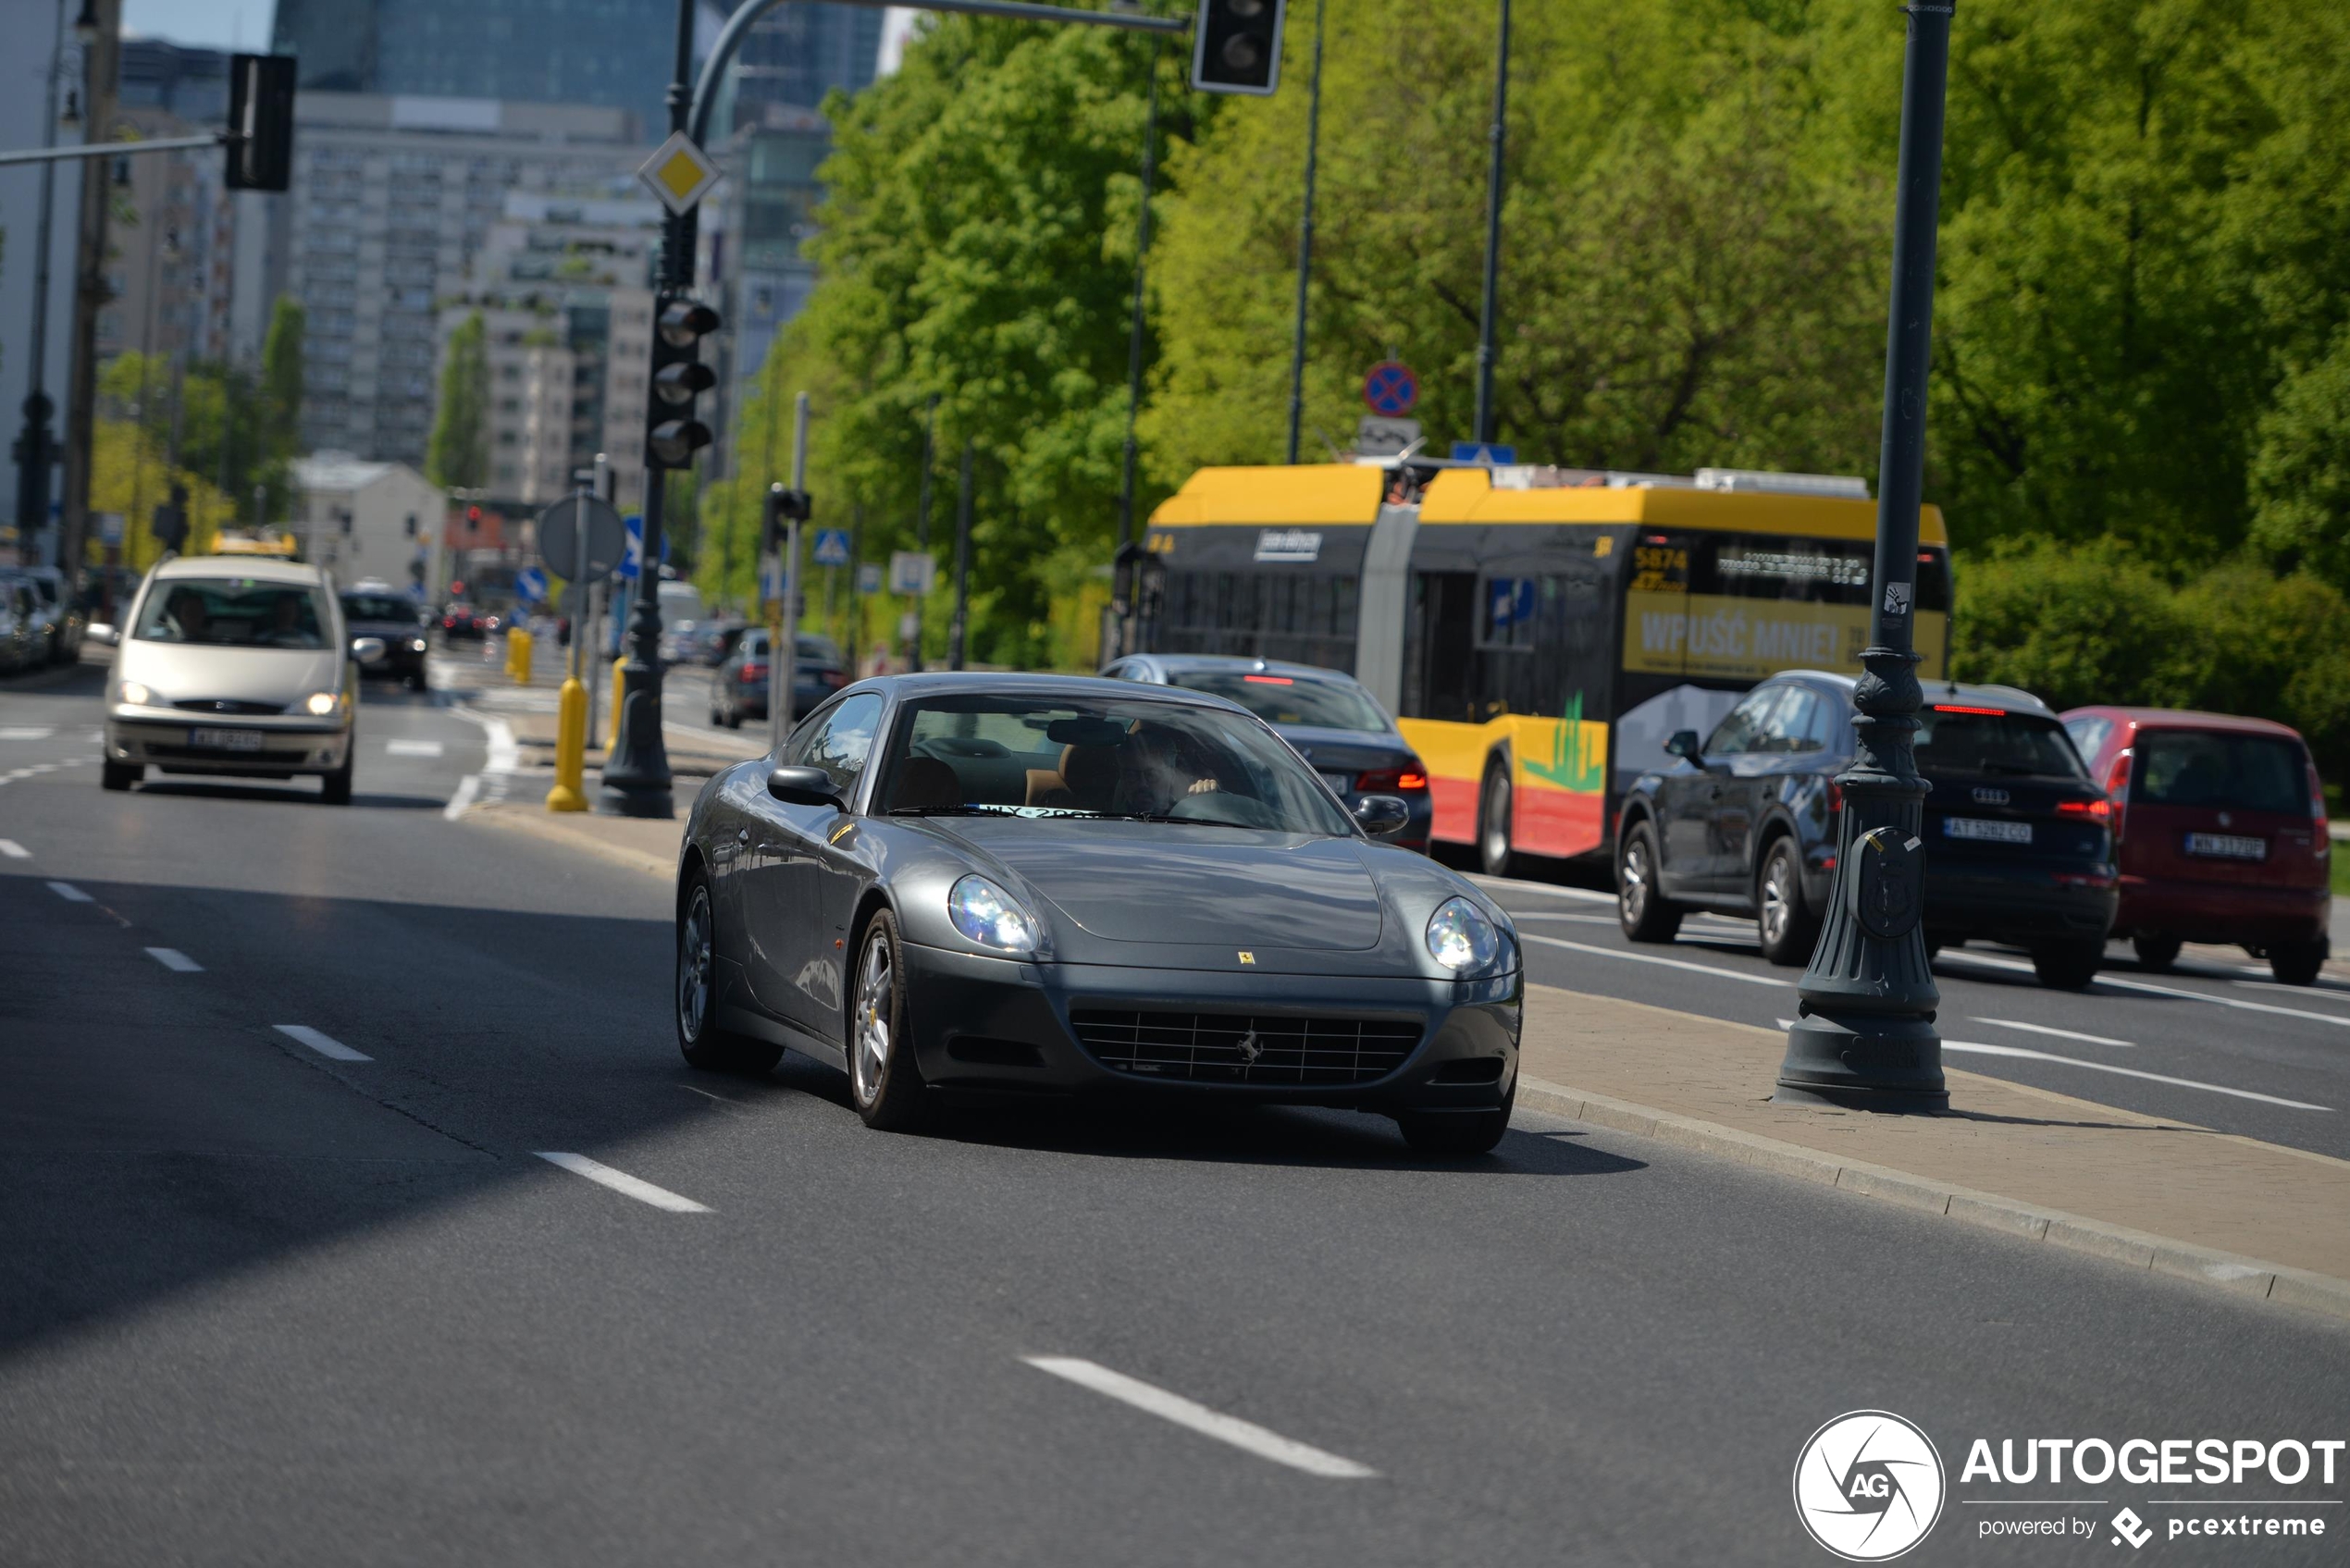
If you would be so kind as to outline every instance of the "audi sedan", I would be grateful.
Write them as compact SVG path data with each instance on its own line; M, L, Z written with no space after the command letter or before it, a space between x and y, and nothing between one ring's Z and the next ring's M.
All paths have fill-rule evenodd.
M700 791L687 821L676 882L676 1032L695 1067L763 1072L786 1046L847 1071L858 1113L877 1129L916 1126L943 1094L1100 1096L1345 1106L1391 1116L1415 1149L1445 1155L1483 1153L1502 1138L1514 1102L1522 1001L1520 952L1509 917L1463 877L1383 841L1409 820L1402 799L1371 795L1350 812L1266 722L1234 702L1175 687L1074 677L934 673L868 679L835 694L797 728L781 754L724 770Z

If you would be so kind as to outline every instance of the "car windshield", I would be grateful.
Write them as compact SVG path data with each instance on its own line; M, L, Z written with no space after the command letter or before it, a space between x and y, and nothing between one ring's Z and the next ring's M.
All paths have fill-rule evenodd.
M1921 710L1916 743L1919 769L1931 772L2022 775L2080 780L2088 776L2064 730L2053 718L1960 704L1935 704Z
M1306 676L1220 670L1171 671L1169 684L1222 697L1247 709L1270 723L1385 735L1392 729L1385 713L1363 688L1350 681Z
M2145 803L2265 811L2307 816L2312 806L2302 748L2297 743L2279 737L2210 732L2146 731L2137 737L2134 798Z
M345 594L341 600L347 621L356 621L413 623L416 618L415 607L410 602L390 594Z
M319 648L326 646L326 618L316 590L301 585L245 578L187 578L160 581L148 594L135 637L147 641L281 648Z
M1054 819L1116 818L1199 823L1327 835L1350 834L1351 821L1325 786L1285 744L1243 715L1215 707L1162 701L971 694L931 698L913 704L898 730L881 800L895 814L996 814Z

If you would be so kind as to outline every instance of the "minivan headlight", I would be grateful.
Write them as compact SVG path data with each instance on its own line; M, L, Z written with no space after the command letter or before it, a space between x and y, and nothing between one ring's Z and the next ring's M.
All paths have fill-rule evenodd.
M983 876L966 875L952 885L947 899L949 918L959 932L976 944L1008 953L1030 953L1035 948L1036 926L1033 918L1012 896Z
M1468 975L1491 966L1502 951L1502 938L1495 925L1467 899L1456 895L1440 906L1429 918L1425 932L1425 945L1431 957L1441 965L1459 975Z
M140 682L126 680L119 684L118 698L122 703L134 706L149 706L154 700L154 695L150 688Z
M315 716L325 717L336 712L340 705L340 695L334 692L321 691L311 694L305 700L303 705L306 711Z

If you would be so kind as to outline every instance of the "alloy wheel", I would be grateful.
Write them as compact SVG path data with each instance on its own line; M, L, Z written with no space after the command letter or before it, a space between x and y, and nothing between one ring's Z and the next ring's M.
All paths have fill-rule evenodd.
M1621 866L1619 896L1623 919L1628 924L1638 926L1645 913L1650 886L1650 870L1645 844L1636 837L1626 849Z
M690 1043L699 1041L708 1022L711 965L711 914L707 888L696 887L685 920L681 923L677 986L678 1023L682 1038Z
M877 927L868 937L860 973L852 1057L854 1085L860 1105L871 1105L880 1094L893 1043L891 1036L891 1017L894 1002L891 949L885 932Z
M1794 912L1794 893L1788 884L1792 867L1784 854L1775 854L1766 868L1761 893L1760 923L1764 943L1776 947L1787 938Z
M1507 867L1512 851L1509 819L1511 803L1509 780L1497 770L1490 775L1485 788L1482 856L1483 865L1490 874L1499 874Z

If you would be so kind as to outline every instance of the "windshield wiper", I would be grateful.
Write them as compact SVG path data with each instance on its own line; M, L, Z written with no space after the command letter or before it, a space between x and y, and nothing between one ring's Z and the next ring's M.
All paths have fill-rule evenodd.
M1196 817L1182 817L1161 813L1109 813L1111 819L1140 821L1231 827L1243 825Z
M930 806L904 806L892 808L887 814L895 816L964 815L968 816L1008 814L1002 809L966 804L952 804Z

